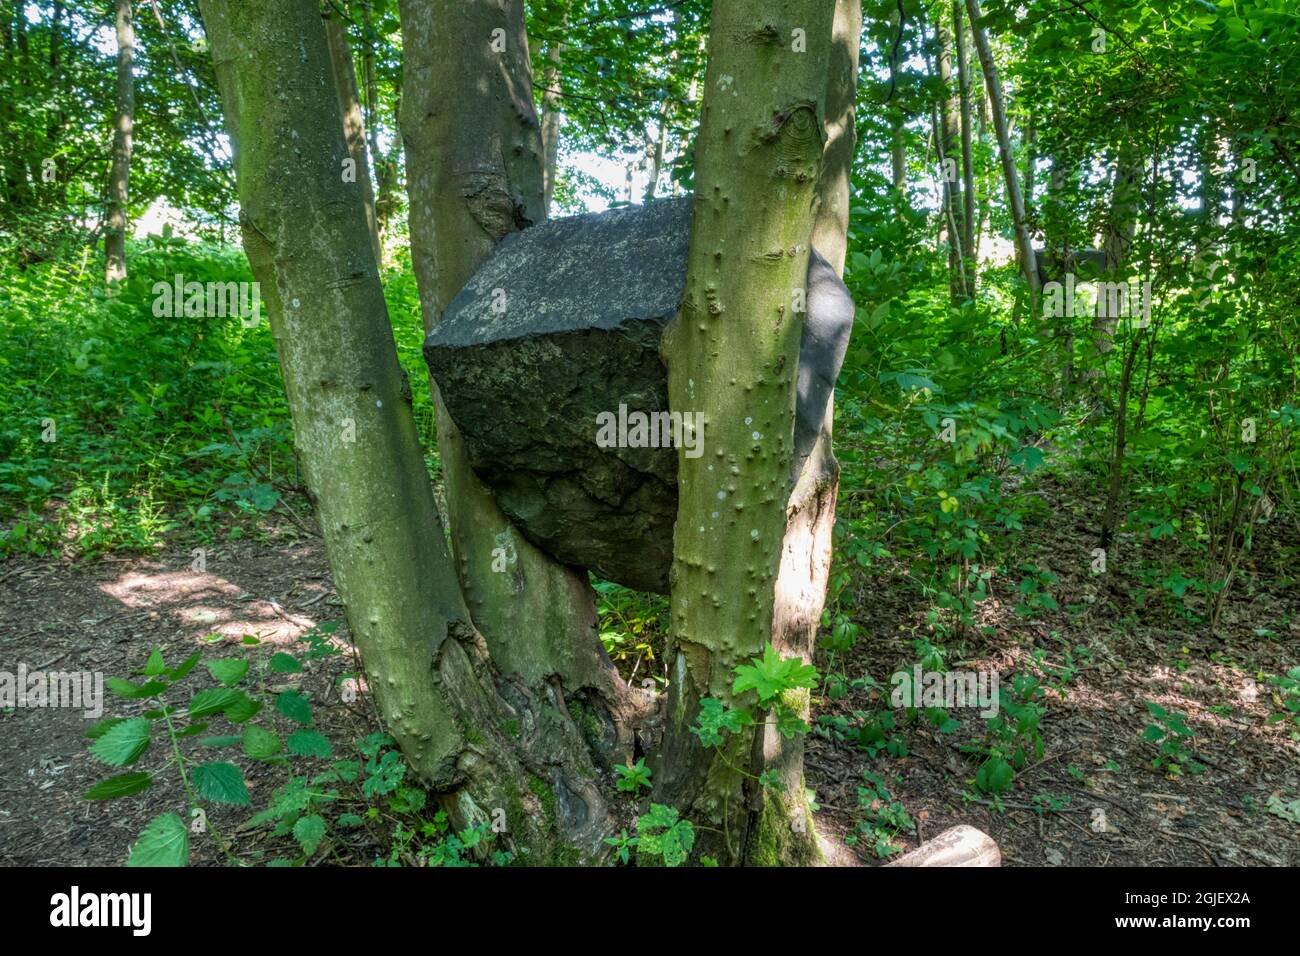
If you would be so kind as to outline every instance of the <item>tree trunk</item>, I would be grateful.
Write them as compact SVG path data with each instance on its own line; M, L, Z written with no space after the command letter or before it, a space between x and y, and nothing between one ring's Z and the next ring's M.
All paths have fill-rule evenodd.
M950 297L955 304L967 298L967 284L965 276L965 260L968 256L963 240L966 232L963 221L962 181L957 163L960 137L960 98L954 90L952 71L952 42L951 31L940 7L935 23L938 77L944 91L938 105L940 120L937 140L942 170L943 202L949 224L949 277Z
M960 0L954 0L952 7L953 31L958 63L963 191L962 248L968 260L967 275L967 292L973 298L976 292L976 279L978 268L975 239L976 222L973 153L972 146L971 72L968 59Z
M493 668L458 587L415 429L409 389L398 361L358 192L342 182L338 172L347 149L338 120L325 31L316 5L293 0L201 0L201 11L214 58L229 133L234 143L245 249L267 305L304 476L316 508L333 575L379 711L419 778L436 791L458 827L506 815L505 847L530 862L601 855L607 813L585 745L554 703L506 680Z
M406 149L412 255L426 331L433 328L457 293L499 240L544 218L541 137L534 106L522 0L402 0L405 87L400 122ZM598 729L593 743L608 762L631 755L631 720L637 697L624 685L604 652L597 635L594 596L585 572L560 565L520 535L470 468L462 440L431 379L437 411L437 426L455 563L471 614L499 668L536 689L557 679L569 708L580 707L591 717L586 726ZM504 49L494 48L492 37L504 37Z
M1116 161L1110 206L1104 230L1103 245L1106 263L1102 278L1108 282L1124 282L1134 236L1138 210L1141 168L1140 158L1136 158L1131 146L1123 146ZM1085 378L1095 380L1104 377L1101 364L1114 347L1114 339L1119 316L1109 314L1104 296L1099 295L1091 326L1094 365L1085 372Z
M679 449L679 507L674 539L669 699L663 746L656 770L656 798L712 829L702 831L696 849L731 863L807 862L816 856L815 836L807 815L801 769L767 748L769 733L751 727L726 737L720 748L706 750L691 730L705 696L732 703L733 667L761 653L782 621L775 588L782 565L790 495L797 360L803 316L794 306L806 282L817 180L825 137L824 109L835 7L830 0L714 0L703 108L695 155L695 195L683 306L663 339L672 410L704 413L704 456L689 458ZM755 778L769 768L801 782L783 792L758 786ZM791 43L804 30L806 51Z
M842 273L845 261L850 207L850 177L856 145L855 104L859 53L862 25L861 0L836 0L825 104L825 132L827 137L821 173L818 179L816 192L817 210L812 233L812 245L838 272Z
M372 245L377 265L382 269L382 252L376 215L374 195L367 156L366 135L353 61L348 45L345 20L332 8L328 6L322 13L329 50L332 78L336 92L348 155L352 161L351 178L360 191Z
M1017 168L1009 137L1006 111L1002 86L984 26L978 0L965 0L974 42L986 83L991 120L997 138L1008 203L1013 222L1018 263L1031 297L1031 314L1039 292L1039 285L1035 253L1029 237L1024 203L1020 188Z
M117 61L117 90L105 241L105 281L110 284L126 279L125 239L128 222L128 191L132 146L134 111L133 65L135 46L134 24L131 0L117 0L116 15Z
M558 164L558 150L564 118L560 108L561 97L563 44L554 40L549 46L546 65L543 76L542 115L543 170L544 188L543 215L549 216L553 200ZM562 33L567 23L567 10L561 20L559 29Z

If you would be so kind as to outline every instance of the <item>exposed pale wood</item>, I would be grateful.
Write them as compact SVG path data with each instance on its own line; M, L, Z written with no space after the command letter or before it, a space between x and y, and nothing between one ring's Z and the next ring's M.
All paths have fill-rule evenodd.
M995 842L985 833L967 825L959 825L945 831L926 843L889 864L894 867L999 867L1001 863L1000 852Z

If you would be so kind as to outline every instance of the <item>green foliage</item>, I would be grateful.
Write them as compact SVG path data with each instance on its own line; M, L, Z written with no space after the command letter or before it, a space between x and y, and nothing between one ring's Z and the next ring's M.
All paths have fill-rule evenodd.
M339 831L364 827L372 841L388 849L374 861L377 866L470 866L484 859L500 865L510 862L510 853L489 847L496 837L488 823L452 833L443 811L431 812L425 789L406 783L409 768L391 737L379 730L356 741L355 753L336 758L330 740L315 728L311 702L296 689L282 690L275 696L276 708L265 710L265 675L303 672L304 663L338 651L321 638L334 627L325 624L302 637L306 650L298 657L285 653L204 661L206 671L223 686L195 690L184 707L169 703L201 659L198 653L170 670L159 651L152 651L141 673L150 680L142 686L117 677L106 682L116 694L130 700L149 699L154 708L135 718L108 717L87 730L93 756L113 767L136 764L149 750L153 725L158 724L171 748L162 768L118 774L91 787L83 796L90 801L131 797L146 791L161 771L173 767L185 789L197 833L210 833L229 863L266 862L270 865L301 865L321 851L332 851L331 837ZM244 851L218 831L209 813L216 806L249 807L252 797L240 767L227 759L194 759L182 744L208 730L216 719L225 719L237 733L204 735L196 744L204 751L238 748L246 757L281 769L286 775L263 808L251 816L247 827L269 827L273 845L295 848L287 855L267 860L261 850ZM187 865L190 833L174 812L155 819L140 836L130 856L129 865ZM648 782L649 771L642 761L637 768ZM254 650L261 643L253 639L245 645Z
M864 784L858 788L858 807L862 813L852 833L846 835L845 842L851 845L866 842L879 859L884 859L903 852L895 840L899 833L910 832L915 829L915 824L900 802L893 798L880 775L868 770L863 773Z
M674 867L684 863L694 844L695 835L693 826L689 821L679 818L677 810L664 805L652 803L649 812L639 817L636 822L638 837L637 849L638 857L657 857L665 866ZM618 844L620 851L629 844Z
M618 775L616 786L619 791L623 792L636 793L643 787L649 789L652 785L650 780L652 773L651 769L645 766L644 758L639 758L633 766L617 765L614 768Z
M1145 729L1142 735L1143 739L1157 746L1158 752L1151 764L1154 769L1162 769L1171 776L1181 775L1184 770L1193 775L1206 769L1194 759L1189 748L1196 734L1187 726L1185 716L1168 710L1148 700L1146 707L1153 720Z

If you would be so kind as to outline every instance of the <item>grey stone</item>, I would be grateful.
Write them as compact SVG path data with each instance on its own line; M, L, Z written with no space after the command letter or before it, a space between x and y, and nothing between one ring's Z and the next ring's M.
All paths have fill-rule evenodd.
M684 286L691 206L689 197L547 222L507 237L460 291L424 344L425 357L451 416L462 434L472 467L525 537L559 560L637 589L666 592L677 508L675 447L600 447L595 440L599 413L668 411L667 374L659 353L661 334L678 309ZM846 288L826 261L814 252L809 268L807 304L797 383L796 456L807 456L815 443L847 346L855 308Z

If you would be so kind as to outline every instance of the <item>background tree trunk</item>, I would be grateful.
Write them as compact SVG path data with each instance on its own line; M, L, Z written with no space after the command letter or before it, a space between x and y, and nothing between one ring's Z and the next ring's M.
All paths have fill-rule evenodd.
M236 156L244 245L271 318L304 477L316 507L331 569L379 711L417 775L436 791L458 827L490 820L499 808L508 820L504 847L535 863L600 857L607 825L605 804L582 737L558 715L556 704L504 680L490 662L458 587L415 429L409 388L398 361L358 192L340 180L340 162L348 154L336 108L327 44L317 6L296 0L202 0L201 7Z
M656 770L656 798L714 830L703 831L696 848L729 862L777 863L812 860L817 852L811 825L793 831L790 821L806 819L802 786L782 794L758 786L753 779L770 765L760 729L731 734L718 749L705 750L691 730L704 696L730 702L733 666L761 653L778 623L776 586L781 566L790 496L796 372L803 317L793 306L806 281L817 178L824 142L824 111L835 4L826 0L714 0L704 101L695 155L695 196L683 306L663 339L672 409L704 413L704 455L693 459L679 451L679 506L674 539L669 703L662 754ZM805 31L806 52L791 49L796 29Z
M1020 188L1017 169L1008 131L1007 117L1002 85L983 24L978 0L965 0L974 42L985 79L992 124L997 138L1008 203L1013 222L1017 260L1031 296L1031 303L1036 302L1039 288L1035 253L1029 237L1024 203Z
M544 189L543 214L549 216L553 200L558 163L559 142L564 119L561 109L562 64L563 44L555 39L550 44L547 53L547 61L543 76L542 113L542 136ZM567 9L559 24L559 31L563 32L567 26Z
M434 327L453 298L502 237L544 219L541 137L534 106L522 0L403 0L401 7L405 65L401 125L406 148L412 255L426 331ZM430 379L437 407L437 426L456 567L470 611L499 668L537 688L556 678L570 707L586 708L596 732L592 742L608 762L631 753L630 719L635 698L615 672L598 638L593 594L586 572L560 565L520 535L470 468L462 440Z
M355 183L360 191L377 266L382 267L382 253L366 144L366 132L357 85L355 68L347 40L346 23L340 14L328 6L323 12L333 80L337 96L349 158L353 161Z
M125 279L127 274L125 243L128 220L128 190L133 137L134 101L133 67L135 46L134 22L131 0L118 0L116 7L117 68L117 93L105 239L105 281L110 284Z
M960 110L960 126L963 182L962 249L967 258L967 292L970 297L975 296L978 268L975 235L976 228L974 170L972 144L971 73L965 40L965 32L960 0L954 0L952 7L953 35L957 55Z
M964 224L961 171L958 164L961 107L959 95L953 83L952 66L952 32L941 6L935 20L938 77L944 91L938 105L940 119L938 142L941 157L943 200L950 228L949 247L949 283L952 302L957 303L968 297L968 283L966 277L966 260L970 257L964 242L966 231Z

